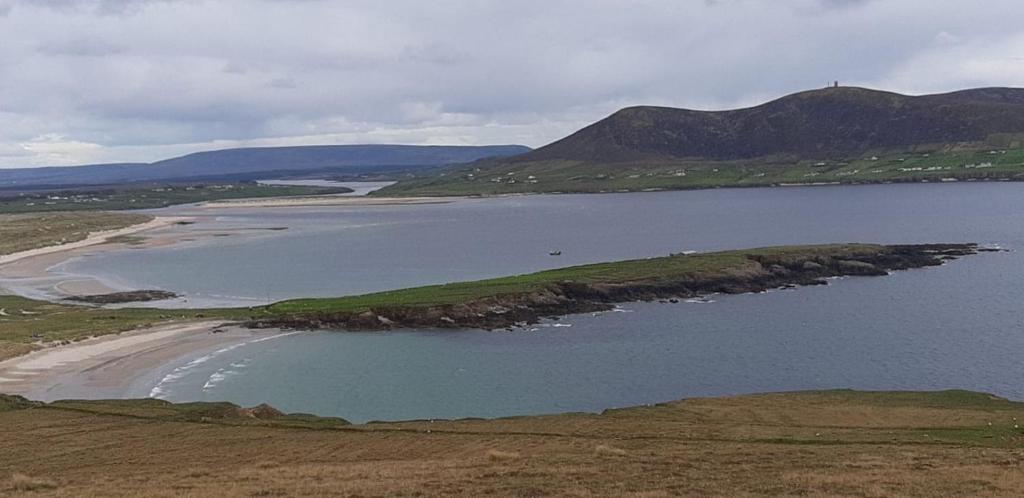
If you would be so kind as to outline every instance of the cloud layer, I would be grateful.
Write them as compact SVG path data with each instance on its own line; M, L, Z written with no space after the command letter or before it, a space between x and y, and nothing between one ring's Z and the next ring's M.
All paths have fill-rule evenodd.
M152 160L196 150L244 145L339 143L485 144L515 142L539 147L625 105L654 104L709 109L749 105L833 80L909 93L926 93L978 86L1024 86L1024 5L1017 0L991 0L981 9L973 2L935 2L931 0L786 0L775 2L748 0L449 0L329 1L307 0L60 0L0 1L0 167Z

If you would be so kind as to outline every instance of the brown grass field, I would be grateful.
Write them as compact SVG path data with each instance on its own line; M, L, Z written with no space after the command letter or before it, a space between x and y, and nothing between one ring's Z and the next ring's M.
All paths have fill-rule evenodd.
M635 496L1019 496L1024 486L1024 436L1016 421L1024 419L1024 405L977 393L954 391L934 393L879 393L828 391L691 400L591 414L573 414L488 420L426 421L349 425L340 420L298 416L255 418L231 405L172 405L156 401L66 402L38 406L0 397L0 495L86 497L188 496L192 497L307 496Z

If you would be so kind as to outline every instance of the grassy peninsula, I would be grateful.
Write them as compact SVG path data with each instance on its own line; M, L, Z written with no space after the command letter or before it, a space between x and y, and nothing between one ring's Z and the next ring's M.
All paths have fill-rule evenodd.
M585 265L502 278L430 286L342 298L289 300L265 307L263 316L249 323L255 327L382 329L399 327L500 328L534 323L544 317L610 309L616 303L643 300L689 298L715 293L737 294L790 286L824 284L824 278L848 275L870 276L885 275L890 271L938 265L947 260L979 251L975 244L892 245L837 244L833 245L787 246L697 254L677 254L664 257Z
M1022 485L1024 435L1016 422L1024 419L1024 404L968 391L920 392L863 392L840 390L696 399L586 414L516 417L492 420L418 421L348 425L342 420L283 414L267 406L245 409L225 403L172 404L158 400L66 401L44 404L0 395L0 421L4 451L0 452L0 494L7 496L376 496L613 496L654 497L684 495L717 496L1017 496Z
M931 266L982 250L973 244L889 245L856 244L788 246L694 254L678 254L662 257L578 266L508 277L421 287L347 297L291 300L254 308L172 310L149 308L106 308L64 303L52 303L11 296L0 296L0 358L16 356L47 344L121 332L174 321L213 320L240 321L254 328L373 330L397 328L480 328L489 329L519 326L566 314L610 309L616 303L643 300L687 298L716 293L744 293L791 286L824 284L824 278L847 275L870 276L884 275L890 271Z

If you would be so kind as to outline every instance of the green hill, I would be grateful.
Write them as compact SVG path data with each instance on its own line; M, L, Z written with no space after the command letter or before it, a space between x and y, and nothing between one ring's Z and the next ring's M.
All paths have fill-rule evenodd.
M1011 179L1024 178L1024 88L983 88L936 95L912 96L861 88L836 87L793 94L755 107L723 111L704 111L646 106L626 108L567 137L533 151L509 158L494 159L420 176L381 191L379 195L444 194L483 194L529 192L584 192L822 183L872 183L896 181Z

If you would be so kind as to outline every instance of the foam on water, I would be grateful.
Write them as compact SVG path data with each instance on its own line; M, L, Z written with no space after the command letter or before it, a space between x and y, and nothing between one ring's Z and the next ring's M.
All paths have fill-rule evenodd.
M248 345L256 344L297 334L303 332L298 331L278 334L231 345L217 350L194 359L183 365L175 368L161 379L151 390L148 397L153 398L162 399L167 396L170 388L175 382L181 380L193 371L204 364L224 354ZM222 375L219 380L223 380L223 372L219 372L213 375ZM207 387L209 381L204 386L204 391Z

